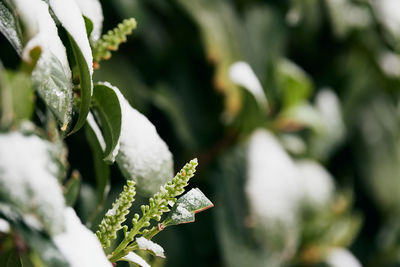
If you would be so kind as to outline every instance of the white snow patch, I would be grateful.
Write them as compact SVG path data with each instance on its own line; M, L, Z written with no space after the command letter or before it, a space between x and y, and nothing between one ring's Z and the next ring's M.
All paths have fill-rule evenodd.
M65 204L61 188L57 182L58 167L52 158L52 152L56 151L54 145L33 135L29 136L25 136L17 132L6 134L0 134L0 195L18 207L24 214L28 223L34 218L36 222L39 221L46 231L51 234L56 234L64 229L64 216L63 212Z
M160 187L173 177L173 164L172 155L165 142L161 139L152 123L142 114L132 107L118 89L107 83L103 84L114 89L118 96L121 105L122 119L119 152L116 159L119 166L122 172L127 179L132 179L136 181L137 187L141 192L150 195L158 191Z
M148 250L154 253L156 256L165 258L164 257L164 249L159 245L150 240L147 239L143 237L140 237L136 239L139 249Z
M267 98L265 94L261 84L251 67L247 62L238 61L230 66L229 71L229 76L232 81L238 85L246 89L252 94L253 94L258 104L263 108L268 108Z
M308 205L312 207L321 207L327 204L332 197L335 188L332 176L318 163L314 161L310 160L301 160L296 162L297 167L299 176L300 176L303 187L303 201Z
M377 1L375 0L370 0L371 5L375 8L379 17L379 18L388 30L391 33L398 38L400 37L400 1L398 0L381 0Z
M8 233L10 231L10 227L9 223L5 220L1 218L0 219L0 232L4 233Z
M72 208L66 208L65 211L66 227L66 231L53 237L54 242L60 251L65 257L69 263L71 267L91 266L102 267L110 267L112 266L106 257L100 244L95 235L80 222L80 220Z
M84 57L89 69L91 76L93 73L93 61L91 48L87 36L86 29L82 13L80 9L75 0L50 0L49 3L53 11L63 26L73 38L80 49ZM22 1L25 3L30 1Z
M133 252L129 252L127 255L122 258L122 260L123 260L137 264L142 267L151 267L144 259L135 253Z
M189 219L193 216L183 205L178 205L176 209L176 212L172 215L172 219L177 221L181 221Z
M334 248L329 254L325 260L327 264L331 267L362 267L361 263L358 260L351 252L345 249L341 248Z
M281 146L275 136L266 130L261 129L255 131L251 136L248 147L247 168L247 182L245 186L245 191L249 200L250 207L256 215L271 222L278 222L291 225L296 221L296 213L299 201L302 195L301 185L300 180L297 174L297 168L289 156Z
M378 62L380 67L385 74L391 77L400 77L400 58L398 54L389 51L385 51L380 54L378 58Z
M66 50L59 37L58 34L57 28L50 14L48 5L43 0L13 0L16 9L22 21L29 40L23 49L22 58L29 63L31 60L29 53L35 47L40 46L42 49L42 53L52 53L60 62L63 68L65 74L69 81L71 78L71 72L67 57Z
M101 37L103 21L103 14L101 5L99 1L100 0L76 0L76 2L84 16L85 16L91 20L93 24L93 30L90 36L90 38L91 42L95 42Z

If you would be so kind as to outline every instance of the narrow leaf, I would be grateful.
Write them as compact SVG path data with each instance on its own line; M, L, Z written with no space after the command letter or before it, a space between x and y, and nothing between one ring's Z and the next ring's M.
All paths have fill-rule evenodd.
M112 87L110 87L105 84L96 84L94 88L93 103L93 107L95 111L95 114L99 120L106 147L104 153L104 159L109 162L112 163L115 159L119 146L119 142L121 130L122 120L121 108L118 96Z
M92 74L88 65L80 49L72 37L69 34L72 49L78 67L80 80L80 99L79 116L77 121L75 125L70 134L71 134L77 131L85 124L90 108L91 99L92 95L92 89L93 85L92 80Z
M88 124L85 128L88 141L92 151L95 176L98 199L98 204L101 205L104 201L106 195L108 194L110 181L110 170L108 165L104 162L103 157L103 153L105 145L100 130L97 125L91 113L89 113L87 120Z
M71 177L66 184L64 188L64 196L66 203L67 206L74 206L79 194L79 191L81 183L81 177L78 171L73 171Z
M163 227L174 225L193 222L195 221L195 214L202 211L214 206L212 202L197 188L192 189L177 200L176 204L172 207L171 211L166 219L163 223Z

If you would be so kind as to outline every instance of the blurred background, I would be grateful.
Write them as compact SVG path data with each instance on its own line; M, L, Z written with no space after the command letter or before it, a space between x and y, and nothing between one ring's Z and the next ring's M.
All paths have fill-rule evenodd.
M196 156L199 160L198 173L191 183L191 187L199 187L216 206L197 215L195 223L168 228L154 239L166 249L166 261L153 262L153 266L341 266L400 266L400 12L400 0L102 0L104 15L104 33L125 18L134 17L138 22L138 28L110 59L101 63L95 74L96 81L107 81L119 87L133 106L149 118L174 155L175 171ZM68 138L70 170L79 170L84 181L76 208L81 218L95 228L97 219L90 218L95 194L91 152L83 131ZM20 60L4 38L0 37L4 66L13 68ZM112 183L109 206L125 182L117 168L111 167Z

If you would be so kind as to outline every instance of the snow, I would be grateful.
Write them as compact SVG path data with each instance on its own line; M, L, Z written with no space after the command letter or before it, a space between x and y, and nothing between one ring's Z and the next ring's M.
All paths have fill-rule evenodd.
M251 67L247 62L238 61L230 66L229 71L229 76L232 81L238 85L246 89L252 94L253 94L260 107L267 108L268 104L267 99L261 84Z
M31 60L29 54L34 47L39 46L42 48L42 53L47 53L49 52L55 56L60 62L63 68L65 74L69 81L71 78L71 72L68 61L65 47L63 45L58 35L57 28L48 10L48 6L43 0L32 0L28 1L24 0L13 0L17 11L19 14L24 26L24 29L30 39L25 46L23 50L22 57L25 61L30 62Z
M245 191L248 198L250 207L254 214L271 222L278 222L290 225L294 223L296 219L297 206L302 195L301 183L297 173L297 168L289 156L281 146L276 137L271 133L266 130L261 129L255 131L250 138L248 146L247 167L247 181L245 187Z
M176 209L176 212L172 215L172 219L178 221L184 221L189 219L193 217L193 215L182 205L178 205Z
M384 51L386 52L383 52L379 55L378 60L379 65L384 73L389 76L394 77L400 77L400 58L398 54L388 51Z
M5 220L1 218L0 219L0 232L3 233L8 233L10 231L10 227L9 223Z
M145 260L135 253L134 252L130 252L121 259L130 262L135 263L142 267L151 267Z
M80 49L84 57L89 69L91 76L93 73L93 61L91 48L89 42L83 17L80 9L75 0L49 0L49 3L52 9L56 16L59 20L64 28L65 28L75 41ZM28 1L22 1L26 3Z
M103 14L101 5L99 1L100 0L76 0L76 2L80 9L83 15L90 19L91 20L93 24L93 28L92 32L90 36L90 40L91 42L95 42L101 37L103 20Z
M136 181L137 189L144 194L151 195L158 191L162 185L163 185L173 177L173 164L172 155L165 142L161 139L152 123L143 115L132 107L118 89L107 83L101 83L112 88L117 94L120 102L122 115L122 122L119 146L119 152L115 149L114 154L118 153L116 160L122 172L127 179L132 179Z
M72 208L66 208L65 211L66 231L53 237L53 239L57 247L67 260L71 267L91 266L102 267L111 267L112 265L107 259L99 242L94 234L82 224L75 212Z
M295 163L298 169L298 173L300 176L303 189L303 201L309 206L318 208L326 205L333 195L335 187L332 176L318 163L314 161L310 160L300 160Z
M55 147L50 143L34 135L29 136L25 136L17 132L6 134L0 134L0 196L8 202L20 209L23 213L27 223L32 222L35 228L42 227L50 234L55 234L64 230L64 216L63 211L65 204L61 188L58 183L57 177L58 173L58 167L51 157L55 152Z
M327 264L331 267L360 267L362 266L358 259L354 257L352 253L345 249L339 248L334 248L329 254L325 260Z
M164 249L159 245L150 240L147 239L143 237L140 237L136 239L139 249L148 250L154 253L156 256L165 258L164 257Z
M396 0L381 0L377 1L373 0L370 0L371 5L375 8L379 17L382 22L391 33L397 37L400 37L400 1Z
M87 122L88 124L91 128L95 134L102 149L105 150L106 144L104 140L103 136L99 127L96 122L92 113L90 111L87 117Z

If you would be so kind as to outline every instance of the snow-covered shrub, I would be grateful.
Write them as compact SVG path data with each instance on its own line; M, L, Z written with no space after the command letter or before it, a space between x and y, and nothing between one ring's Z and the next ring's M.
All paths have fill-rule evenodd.
M110 266L117 261L123 260L143 265L147 265L134 251L141 250L153 253L157 256L164 257L163 248L149 240L168 226L194 221L194 214L213 205L198 189L193 189L177 199L184 192L189 180L194 174L198 160L193 160L173 177L173 159L168 147L158 134L154 125L142 114L130 105L119 89L106 82L97 83L93 81L93 71L100 67L100 61L109 59L111 55L136 27L136 20L126 19L114 29L101 37L103 18L101 6L98 0L47 0L8 0L0 2L0 30L14 48L21 60L20 67L16 70L0 69L0 200L1 232L6 234L5 239L14 240L17 254L13 246L7 248L5 259L8 267L11 261L18 261L35 266ZM96 212L102 209L109 186L108 172L97 168L116 162L128 182L123 191L106 214L95 234L85 226L71 207L79 196L80 174L72 170L71 177L66 179L70 172L67 160L68 146L65 139L79 131L83 126L86 131L87 141L93 151L98 194ZM136 190L144 196L152 196L148 205L142 205L142 215L134 214L131 228L123 224L134 200ZM121 228L125 235L117 247L109 249Z

